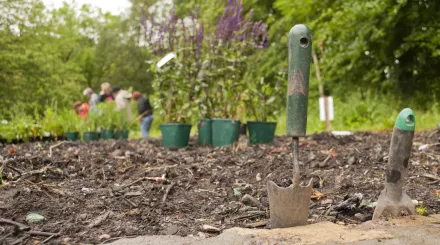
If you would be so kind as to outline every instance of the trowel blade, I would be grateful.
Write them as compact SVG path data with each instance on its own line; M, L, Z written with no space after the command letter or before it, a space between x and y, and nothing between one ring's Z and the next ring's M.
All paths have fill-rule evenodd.
M307 187L299 186L294 188L292 185L286 188L277 186L274 182L268 180L267 187L269 200L270 212L270 220L271 228L284 228L298 226L307 224L308 215L310 201L312 193L312 187L310 183Z

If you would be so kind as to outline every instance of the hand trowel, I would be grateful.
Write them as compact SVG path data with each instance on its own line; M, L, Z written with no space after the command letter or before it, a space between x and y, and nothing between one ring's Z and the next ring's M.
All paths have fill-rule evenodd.
M288 44L288 59L289 63L288 70L287 113L287 117L286 132L287 136L292 136L293 154L293 174L292 185L286 188L277 186L274 182L268 181L267 185L270 211L270 224L271 228L283 228L303 225L307 224L309 206L312 193L311 181L304 187L300 182L300 174L298 158L299 150L298 151L299 137L306 136L307 113L308 101L309 74L311 61L312 39L312 31L306 26L302 24L297 24L290 30Z

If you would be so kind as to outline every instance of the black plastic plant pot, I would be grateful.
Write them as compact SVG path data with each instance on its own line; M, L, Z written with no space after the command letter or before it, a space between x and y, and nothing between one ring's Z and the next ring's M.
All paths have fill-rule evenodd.
M275 133L276 126L276 122L249 122L247 123L249 134L249 142L252 144L263 144L270 143L273 141Z
M83 135L83 140L86 142L95 141L99 140L99 134L96 132L84 132Z
M204 146L211 145L212 143L212 120L210 119L203 119L198 121L198 126L197 124L198 132L198 145Z
M101 138L105 140L113 139L114 137L114 131L112 130L105 129L101 131Z
M129 134L129 130L118 130L114 132L114 138L117 139L128 139Z
M217 147L230 145L237 141L238 141L240 128L240 121L238 120L226 119L212 119L212 140L213 146Z
M172 123L168 124L162 124L161 123L160 128L162 135L162 143L164 147L164 148L168 149L169 148L182 148L187 146L188 145L190 133L192 125L188 124Z
M77 141L79 138L79 132L67 132L65 135L66 139L69 141Z

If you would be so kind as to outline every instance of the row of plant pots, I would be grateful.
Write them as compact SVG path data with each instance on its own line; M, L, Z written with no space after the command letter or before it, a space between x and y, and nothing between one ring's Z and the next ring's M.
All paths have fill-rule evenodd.
M239 139L240 129L240 120L222 119L204 119L198 121L198 145L205 146L211 145L217 147L231 145ZM160 127L162 135L162 139L164 148L180 148L188 145L190 133L192 125L190 124L184 124L173 123L169 124L161 124ZM275 122L248 122L247 127L249 135L249 140L251 144L263 144L272 142L275 134L276 124Z
M96 141L100 139L108 140L109 139L128 139L129 131L127 130L115 130L117 131L109 130L103 130L100 132L83 132L83 141L88 142L92 141ZM80 140L80 133L78 132L67 132L66 135L66 139L69 141L75 141Z

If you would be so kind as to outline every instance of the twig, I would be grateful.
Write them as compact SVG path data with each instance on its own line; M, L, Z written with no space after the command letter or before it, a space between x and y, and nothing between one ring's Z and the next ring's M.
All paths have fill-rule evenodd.
M433 180L440 181L440 177L430 174L425 174L427 173L420 175L422 176Z
M128 184L121 187L121 189L124 189L140 182L146 180L156 181L157 182L165 181L167 180L163 177L144 177L142 178L141 178Z
M135 203L124 197L123 199L128 203L135 208L137 208L137 205Z
M104 182L108 181L106 180L106 176L105 173L104 168L102 168L103 178Z
M116 237L108 239L102 242L101 244L104 244L108 242L124 238L135 238L138 236L127 236L123 237Z
M30 236L31 235L27 234L25 235L11 243L11 245L21 244L24 240L30 237Z
M230 219L235 221L238 220L249 219L256 218L262 216L266 216L266 212L264 211L255 211L251 212L248 212L248 214L246 214Z
M52 150L57 147L67 142L68 141L63 141L59 143L54 145L50 146L49 151L49 156L47 157L51 158L52 156Z
M61 235L58 233L43 232L39 231L28 231L27 234L34 236L43 236L48 237L53 236L55 237Z
M194 176L193 172L188 168L185 168L185 170L186 170L193 176Z
M41 244L44 244L49 241L53 238L54 238L56 234L53 235L44 240Z
M12 225L18 227L20 231L26 231L31 229L30 227L21 223L14 221L8 219L0 218L0 223L5 224Z
M15 231L12 231L8 233L2 237L0 237L0 245L7 244L5 245L9 244L6 242L6 238L7 238L11 235L12 235L17 231L13 230Z
M438 129L436 129L427 137L430 138L434 135L434 134L438 132Z
M164 195L162 199L162 203L165 203L168 195L172 188L174 187L175 183L173 182L169 185L168 186Z

